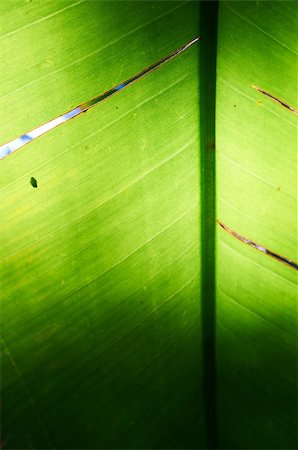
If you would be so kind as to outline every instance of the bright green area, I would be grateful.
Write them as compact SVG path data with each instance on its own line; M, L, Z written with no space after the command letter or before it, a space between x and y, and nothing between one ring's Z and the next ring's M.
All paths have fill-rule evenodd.
M226 2L220 4L217 73L217 180L218 218L232 229L258 243L286 257L297 261L297 136L295 115L253 89L250 85L256 85L293 106L297 106L297 5L293 2ZM296 376L297 278L293 270L236 240L221 229L218 229L217 268L217 335L219 443L222 448L296 448L296 423L297 403L295 393Z
M166 3L158 1L79 1L41 0L23 1L10 0L1 2L0 9L1 24L0 41L2 72L1 77L0 100L1 142L4 142L49 120L114 86L153 62L168 54L198 34L197 19L192 2L179 1Z
M198 109L198 47L194 48L87 113L44 136L1 162L1 323L3 360L2 373L2 439L6 448L188 448L205 447L203 419L200 302L200 275ZM0 40L5 58L1 104L2 139L9 138L48 119L105 90L182 45L197 34L198 19L192 3L144 2L80 2L71 8L69 2L41 2L38 7L40 22L28 26L24 10L33 21L37 6L34 2L1 16L9 34ZM14 35L9 21L21 27ZM30 184L31 176L37 180L37 189Z

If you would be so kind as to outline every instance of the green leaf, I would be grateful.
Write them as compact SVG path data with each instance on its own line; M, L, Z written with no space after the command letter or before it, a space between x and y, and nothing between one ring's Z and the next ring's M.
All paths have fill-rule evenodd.
M4 446L11 448L171 448L187 445L204 446L201 376L199 285L200 263L199 259L198 198L198 48L192 49L97 107L45 135L1 161L1 197L2 321L3 357L2 385L3 413L2 425ZM3 82L2 139L11 139L27 129L31 129L119 83L182 45L198 34L197 18L192 3L178 2L75 2L50 2L25 6L33 22L30 27L22 5L13 13L3 17L8 35L2 37L6 68ZM32 189L31 178L38 180L38 189ZM39 16L32 16L38 6ZM21 28L14 31L13 24Z
M49 132L0 161L1 268L1 432L2 447L11 449L140 448L205 448L213 443L219 448L295 448L295 271L257 248L267 249L291 261L296 259L295 114L251 86L255 86L294 107L297 103L295 27L297 11L295 3L259 2L220 2L216 52L216 6L194 1L15 1L0 4L2 71L0 89L1 146L123 82L200 34L200 42L94 108ZM235 235L251 240L256 246L243 244ZM216 193L215 172L214 131L216 131ZM215 217L227 228L215 224Z
M217 76L217 211L219 220L241 235L289 259L297 260L297 181L296 177L297 157L296 119L295 114L252 87L257 86L292 106L297 106L297 41L296 37L297 7L293 2L224 2L220 4L219 21ZM296 448L296 412L297 404L295 400L297 301L296 275L294 270L244 244L220 228L217 237L217 361L219 436L221 445L226 448Z

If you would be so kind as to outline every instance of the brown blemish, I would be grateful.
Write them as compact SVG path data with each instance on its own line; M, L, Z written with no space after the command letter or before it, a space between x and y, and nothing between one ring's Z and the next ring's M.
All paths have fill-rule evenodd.
M215 141L214 140L210 142L209 142L207 146L208 149L213 150L215 149Z

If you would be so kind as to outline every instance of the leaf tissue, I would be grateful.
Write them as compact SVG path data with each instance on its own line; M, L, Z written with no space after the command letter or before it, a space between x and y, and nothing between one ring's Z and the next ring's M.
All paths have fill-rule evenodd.
M0 145L1 385L1 449L296 449L297 261L297 6L295 2L223 1L218 2L178 1L7 0L0 3L0 42L2 67L0 89Z

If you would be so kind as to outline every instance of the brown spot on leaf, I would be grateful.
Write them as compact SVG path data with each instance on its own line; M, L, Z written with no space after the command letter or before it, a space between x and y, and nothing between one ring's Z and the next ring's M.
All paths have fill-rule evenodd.
M215 148L215 141L214 140L210 142L209 142L207 146L208 149L210 150L214 150Z

